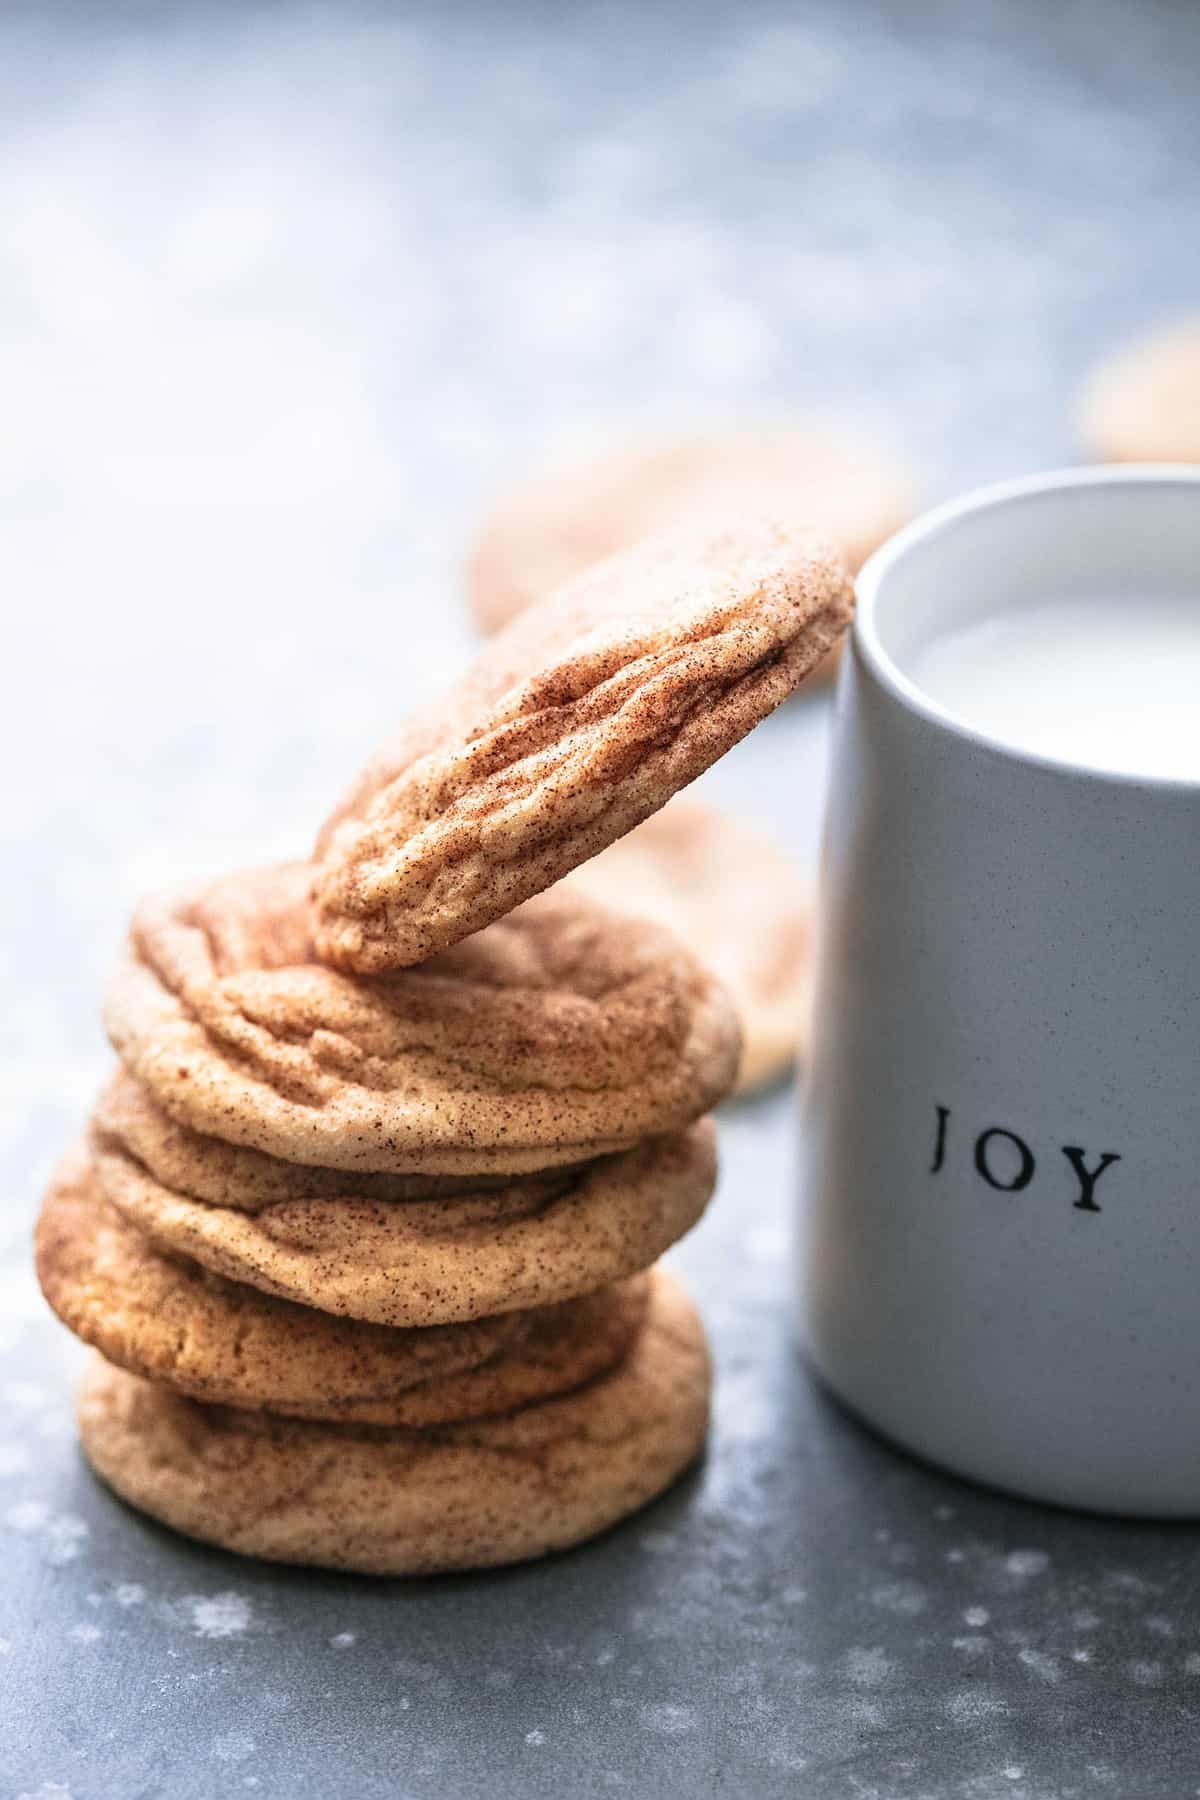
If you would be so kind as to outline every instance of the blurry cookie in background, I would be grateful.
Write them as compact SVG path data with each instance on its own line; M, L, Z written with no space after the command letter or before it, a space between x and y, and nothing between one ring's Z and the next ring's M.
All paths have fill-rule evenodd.
M568 884L609 906L669 928L723 982L741 1018L744 1045L735 1091L746 1093L784 1074L802 1051L807 1032L810 970L810 900L807 888L788 857L756 830L702 802L682 796L566 879Z
M499 501L478 534L466 570L468 600L480 629L490 634L590 564L659 529L712 515L765 510L790 521L815 525L839 545L853 574L871 553L914 514L915 490L907 469L871 444L816 426L779 426L665 439L640 440L602 456L549 470L526 481Z
M1200 461L1200 313L1169 327L1150 333L1099 366L1085 385L1080 412L1080 432L1089 453L1105 461Z

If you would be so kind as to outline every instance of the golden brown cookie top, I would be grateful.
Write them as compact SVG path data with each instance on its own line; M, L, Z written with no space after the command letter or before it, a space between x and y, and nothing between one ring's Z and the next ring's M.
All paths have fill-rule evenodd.
M325 1314L215 1276L187 1258L167 1255L119 1215L103 1196L85 1146L65 1158L46 1195L36 1233L37 1269L45 1297L65 1325L114 1363L201 1400L309 1418L384 1425L428 1426L500 1413L580 1386L620 1361L642 1319L648 1290L644 1275L565 1304L440 1327L400 1330Z
M435 1174L507 1174L575 1163L678 1128L701 1114L728 1090L736 1069L740 1033L730 1003L714 978L662 930L615 916L568 894L547 894L418 969L375 978L351 978L316 962L309 932L307 865L286 865L239 875L140 907L105 1005L106 1028L126 1067L170 1117L200 1133L288 1161L346 1169Z
M592 1292L646 1268L699 1220L716 1183L712 1124L703 1120L683 1132L656 1138L575 1171L520 1177L499 1189L405 1202L364 1199L351 1190L338 1197L278 1202L251 1213L206 1204L170 1189L117 1145L92 1137L94 1165L104 1196L126 1220L166 1253L188 1258L219 1275L323 1312L404 1328L423 1328L549 1305Z
M1089 450L1105 460L1200 462L1200 315L1151 333L1102 364L1088 380L1081 406L1081 432Z
M909 474L884 452L846 435L814 426L780 426L633 442L530 479L500 500L479 534L467 566L468 599L483 630L495 632L591 564L654 532L686 521L768 511L790 521L810 522L839 546L853 572L873 550L912 516L915 495Z
M337 967L371 973L419 963L501 917L630 830L709 766L788 696L837 641L852 615L852 588L841 557L811 533L753 517L723 525L692 525L658 535L593 566L497 638L453 694L412 721L365 773L320 836L315 891L317 952Z

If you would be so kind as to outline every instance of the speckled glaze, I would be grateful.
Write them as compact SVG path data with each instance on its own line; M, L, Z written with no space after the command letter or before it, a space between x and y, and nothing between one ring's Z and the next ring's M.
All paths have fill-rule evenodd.
M933 633L1031 594L1187 592L1200 565L1200 469L1141 472L1081 471L1002 486L939 511L899 536L863 573L854 645L840 688L823 876L814 1062L807 1091L801 1246L801 1321L811 1357L834 1389L864 1417L907 1446L970 1477L1058 1504L1131 1514L1200 1516L1200 1438L1192 1427L1200 1388L1200 1216L1195 1208L1200 1146L1195 1084L1200 1052L1200 784L1104 775L1004 748L950 719L904 675L906 655Z

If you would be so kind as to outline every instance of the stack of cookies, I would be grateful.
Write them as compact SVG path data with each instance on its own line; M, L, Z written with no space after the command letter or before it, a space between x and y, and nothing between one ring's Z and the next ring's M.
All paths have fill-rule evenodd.
M390 1574L490 1566L562 1548L601 1530L657 1495L700 1451L707 1426L709 1373L704 1335L692 1306L655 1260L701 1216L716 1178L709 1110L732 1085L740 1053L737 1020L718 981L663 929L605 910L558 879L648 816L776 705L826 653L850 616L849 584L838 559L805 534L756 520L654 539L592 569L502 633L456 690L413 718L364 773L319 837L314 862L250 871L140 907L104 1011L120 1065L48 1192L38 1228L38 1270L50 1305L98 1352L79 1402L84 1450L98 1473L132 1504L186 1533L259 1557Z

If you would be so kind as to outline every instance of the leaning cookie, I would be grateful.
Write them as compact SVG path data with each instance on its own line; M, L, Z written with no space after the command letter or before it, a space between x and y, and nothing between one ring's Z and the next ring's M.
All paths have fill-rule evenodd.
M202 1134L294 1163L399 1174L510 1175L582 1161L685 1126L729 1091L740 1054L737 1018L717 980L660 928L614 916L575 895L548 893L421 968L383 978L355 979L318 964L311 941L307 865L287 865L244 873L140 907L105 1003L105 1024L127 1069L171 1118Z
M1089 451L1104 460L1200 462L1200 315L1147 336L1101 365L1092 375L1084 391L1080 411L1080 432Z
M628 1352L612 1371L565 1397L430 1431L338 1427L202 1405L95 1359L80 1391L79 1420L84 1451L95 1470L123 1499L180 1532L240 1553L268 1559L383 1575L420 1574L491 1567L563 1550L604 1530L659 1495L701 1451L707 1427L711 1375L702 1327L691 1304L671 1278L655 1270L646 1319Z
M500 1413L569 1391L605 1373L623 1357L644 1317L648 1289L645 1275L556 1306L420 1330L397 1330L330 1315L224 1280L185 1258L164 1255L105 1200L84 1145L64 1159L45 1197L35 1236L37 1269L44 1296L63 1323L110 1362L198 1400L319 1420L419 1428Z
M614 1283L648 1266L696 1224L711 1197L717 1171L712 1123L701 1121L682 1132L654 1139L578 1170L517 1178L502 1189L408 1202L369 1200L355 1196L351 1177L344 1196L276 1203L251 1213L204 1204L164 1187L147 1169L101 1133L92 1138L92 1156L102 1192L118 1213L162 1250L194 1261L219 1275L320 1311L395 1327L422 1328L554 1304Z
M838 640L851 618L853 595L845 565L826 539L753 515L725 525L696 524L661 534L591 567L496 639L456 691L415 719L370 767L320 835L314 894L317 954L336 967L374 974L418 963L486 926L628 832L713 763L789 695Z
M808 893L791 862L768 839L727 814L688 797L680 797L569 877L569 886L603 904L619 908L667 928L717 974L734 1003L742 1025L743 1048L736 1086L745 1093L782 1075L802 1052L807 1037L811 974L811 907Z
M813 522L840 547L852 572L913 514L914 494L911 478L897 462L870 445L816 426L792 426L633 442L603 456L569 463L528 481L502 499L482 527L467 565L467 598L483 631L494 632L592 563L655 531L691 519L764 511Z

